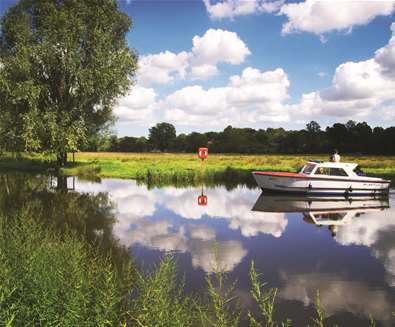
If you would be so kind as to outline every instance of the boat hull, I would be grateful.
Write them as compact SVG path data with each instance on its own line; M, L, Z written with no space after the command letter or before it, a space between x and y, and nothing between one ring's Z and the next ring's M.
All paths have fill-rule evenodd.
M363 196L367 195L372 196L378 196L388 194L389 190L390 182L378 178L364 177L357 179L350 179L331 177L324 177L314 178L307 175L288 173L278 173L254 172L253 175L258 185L262 190L267 192L286 193L305 195L330 196L342 195L345 196Z

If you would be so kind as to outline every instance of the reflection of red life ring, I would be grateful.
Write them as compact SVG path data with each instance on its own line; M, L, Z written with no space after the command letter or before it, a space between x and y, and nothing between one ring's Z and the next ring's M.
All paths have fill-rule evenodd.
M198 198L198 205L201 206L206 206L208 202L208 199L206 195L200 195Z
M202 147L198 149L198 157L201 159L206 159L208 156L208 148L207 148Z

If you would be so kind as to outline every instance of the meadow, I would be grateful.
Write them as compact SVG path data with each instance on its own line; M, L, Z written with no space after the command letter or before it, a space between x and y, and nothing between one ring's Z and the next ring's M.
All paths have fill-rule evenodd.
M166 153L85 153L75 153L75 164L63 170L66 175L78 175L120 178L131 178L155 186L161 186L170 184L183 186L188 185L196 185L203 182L209 185L215 185L219 183L224 183L230 187L238 184L255 185L251 172L257 170L298 171L306 161L313 159L328 160L328 155L248 155L226 154L210 154L207 160L203 162L194 154ZM343 156L342 160L346 162L358 162L368 174L385 177L395 181L395 157L375 156Z
M88 178L104 177L119 178L130 178L150 184L172 184L176 185L197 184L201 182L212 183L228 182L249 184L253 184L251 172L255 170L261 170L296 171L302 167L306 161L311 159L328 160L328 155L248 155L226 154L210 154L207 160L203 162L195 154L187 153L130 153L108 152L77 152L75 156L75 162L72 161L72 154L68 155L69 164L60 170L61 174L68 175L84 176ZM366 173L375 176L381 176L395 180L395 156L388 156L343 155L341 161L359 163ZM47 155L33 154L24 154L17 160L4 153L0 160L0 168L27 171L54 171L53 158Z

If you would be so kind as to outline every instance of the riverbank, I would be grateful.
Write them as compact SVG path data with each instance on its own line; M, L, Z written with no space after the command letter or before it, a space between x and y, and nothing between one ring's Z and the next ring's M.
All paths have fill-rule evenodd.
M309 159L327 160L328 155L246 155L224 154L210 154L208 159L202 164L195 154L155 153L99 153L81 152L75 154L75 163L72 162L72 157L70 153L68 166L60 170L60 174L90 177L130 178L150 183L167 184L197 183L203 181L230 181L247 183L252 183L251 171L259 170L297 171ZM21 171L50 172L55 170L50 157L41 155L25 154L18 160L9 156L3 156L0 160L0 169L9 169ZM377 156L343 156L342 161L359 163L369 175L382 176L395 180L395 157Z

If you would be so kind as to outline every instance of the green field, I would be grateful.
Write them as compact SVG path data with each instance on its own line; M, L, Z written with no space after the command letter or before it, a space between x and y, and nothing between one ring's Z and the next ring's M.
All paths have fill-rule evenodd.
M69 165L61 170L62 174L95 177L130 178L153 183L192 183L204 181L220 181L251 182L251 172L255 170L297 171L307 160L314 159L327 160L329 155L247 155L225 154L210 154L208 159L203 163L198 159L196 154L154 153L96 153L82 152L75 154L75 163L71 163L73 155L69 154ZM381 156L342 156L342 161L359 163L368 174L390 178L394 180L395 172L395 157ZM38 171L54 169L49 156L25 154L19 161L4 154L0 162L0 168L9 169Z

